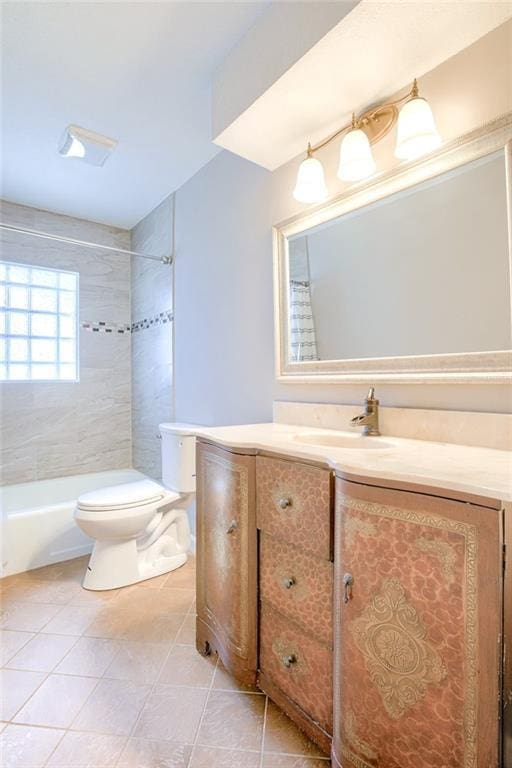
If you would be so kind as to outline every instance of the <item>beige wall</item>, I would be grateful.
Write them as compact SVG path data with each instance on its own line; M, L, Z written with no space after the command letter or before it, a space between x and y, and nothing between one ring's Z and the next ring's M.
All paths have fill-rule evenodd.
M0 451L1 481L6 484L131 466L131 433L130 334L94 332L81 329L79 334L80 382L8 382L0 384ZM130 259L125 254L78 246L0 231L0 257L5 260L78 271L80 275L80 321L130 324ZM129 248L130 232L34 209L2 202L0 221L39 230L122 248Z
M177 192L176 212L177 255L175 315L176 419L212 424L271 420L273 398L279 399L353 403L361 401L365 393L364 385L283 385L275 383L273 349L272 255L271 226L303 209L291 196L298 160L272 173L223 151ZM441 135L446 141L477 127L512 109L512 23L507 23L420 79L421 92L431 101ZM380 385L380 399L385 405L512 412L511 388L501 385L400 385ZM329 188L333 194L344 188L335 177L338 147L334 144L322 153ZM394 167L393 136L389 136L376 147L376 160L380 168Z

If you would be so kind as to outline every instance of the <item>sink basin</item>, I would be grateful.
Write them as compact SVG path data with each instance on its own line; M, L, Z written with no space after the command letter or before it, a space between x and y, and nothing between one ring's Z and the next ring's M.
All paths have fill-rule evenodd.
M308 433L295 435L292 439L298 443L316 446L336 447L345 449L374 450L385 450L394 447L392 443L384 440L380 437L365 436L360 434L354 435L339 433L328 434L324 433Z

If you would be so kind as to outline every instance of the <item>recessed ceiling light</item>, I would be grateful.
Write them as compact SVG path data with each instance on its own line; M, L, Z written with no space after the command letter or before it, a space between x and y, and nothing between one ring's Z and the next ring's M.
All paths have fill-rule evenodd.
M94 166L102 166L117 145L117 141L87 129L71 124L66 129L59 145L59 153L66 158L76 158Z

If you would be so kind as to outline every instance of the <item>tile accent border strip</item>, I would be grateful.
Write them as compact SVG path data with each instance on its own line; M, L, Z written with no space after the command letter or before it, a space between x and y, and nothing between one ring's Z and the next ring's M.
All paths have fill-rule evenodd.
M80 322L80 329L85 331L116 334L123 334L132 332L129 324L108 323L103 321L99 321L95 322Z
M173 314L172 310L167 310L149 318L145 318L131 324L131 333L152 327L156 325L167 324L173 320Z
M132 333L159 325L167 324L173 321L173 311L167 310L151 317L140 320L130 324L109 323L105 321L84 321L80 323L80 329L85 331L115 334L119 334Z

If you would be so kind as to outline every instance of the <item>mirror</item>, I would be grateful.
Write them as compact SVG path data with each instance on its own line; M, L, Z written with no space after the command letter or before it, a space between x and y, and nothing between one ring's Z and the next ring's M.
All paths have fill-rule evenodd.
M347 195L314 214L276 228L278 336L278 375L301 377L322 376L337 379L367 380L404 378L408 380L450 378L509 377L512 342L509 225L507 157L511 146L505 147L502 130L494 141L483 146L481 135L438 154L443 157L416 163L412 173L402 171L396 184L391 174L386 180L366 185L365 191Z

